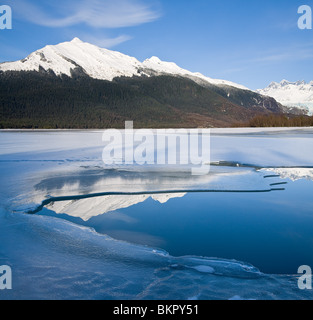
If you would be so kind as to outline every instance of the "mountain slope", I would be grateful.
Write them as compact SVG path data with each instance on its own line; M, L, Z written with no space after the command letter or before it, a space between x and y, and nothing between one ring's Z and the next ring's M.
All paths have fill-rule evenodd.
M156 75L165 74L178 75L186 77L200 84L203 83L215 85L223 85L235 87L239 89L247 90L249 89L239 84L224 80L213 79L205 76L200 73L194 73L187 70L181 68L172 62L166 62L162 61L157 57L153 57L148 59L143 62L143 70L147 73L156 76Z
M233 86L240 89L247 89L246 87L229 81L212 79L199 73L193 73L179 67L174 63L170 62L164 62L155 56L146 60L142 63L135 58L113 51L97 47L97 46L84 42L75 37L72 41L58 44L53 46L49 45L31 54L26 58L22 60L14 62L8 62L0 64L0 71L27 71L52 70L57 75L63 74L68 76L72 76L72 72L78 69L94 79L105 80L111 81L116 77L127 76L125 77L140 76L153 76L165 74L185 76L191 78L196 81L203 81L215 85L224 85Z
M65 76L59 77L51 73L30 72L8 72L0 74L0 128L123 128L125 120L133 120L136 127L158 128L163 127L217 127L226 126L248 120L257 114L256 110L236 105L210 89L202 87L189 79L165 75L156 77L147 77L117 78L113 81L98 80L85 76L69 77Z
M132 76L137 74L138 70L142 64L136 59L120 53L100 48L88 43L83 42L76 37L70 42L66 42L53 46L50 45L31 54L25 59L15 62L9 62L0 64L0 70L5 71L38 71L41 69L46 71L51 70L57 75L63 74L68 76L72 75L73 70L79 69L91 77L96 79L107 80L113 80L113 78L120 76Z
M273 82L267 87L265 89L261 89L257 90L258 93L272 97L282 104L289 107L295 107L305 109L309 114L313 114L313 81L307 83L304 81L291 82L284 80L279 83Z
M53 46L48 46L33 53L21 61L0 63L0 128L94 128L123 127L126 120L134 120L137 127L219 127L246 122L258 114L281 113L287 110L272 98L258 94L240 85L224 80L216 80L181 68L174 63L162 61L156 57L140 62L135 58L116 52L100 48L75 38L70 42L66 42Z

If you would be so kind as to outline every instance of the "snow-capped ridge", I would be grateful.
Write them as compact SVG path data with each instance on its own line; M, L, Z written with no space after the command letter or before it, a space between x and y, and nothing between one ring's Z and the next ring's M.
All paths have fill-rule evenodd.
M82 43L84 42L77 37L74 38L69 42L74 43Z
M203 82L215 85L223 85L235 87L240 89L250 90L243 86L229 81L214 79L205 76L198 72L192 72L182 68L173 62L166 62L155 56L142 62L133 57L114 51L98 47L97 46L83 41L76 37L69 41L54 45L48 45L30 54L27 58L14 62L7 62L0 64L0 71L28 71L51 70L57 75L66 75L71 77L74 69L79 68L89 76L96 79L112 81L115 77L130 77L143 75L147 76L156 75L167 74L186 77L198 83Z
M235 87L239 89L245 90L249 90L248 88L242 85L238 84L225 80L215 79L208 77L204 75L199 72L192 72L183 68L179 67L176 63L172 62L161 61L158 57L153 56L149 59L147 59L143 62L143 66L149 70L153 70L158 73L163 74L179 75L180 76L187 77L197 82L202 81L215 85L222 85Z
M295 107L305 109L309 114L313 114L313 81L308 82L301 80L295 82L291 82L284 79L279 83L273 82L267 87L263 89L255 90L260 94L267 96L269 96L273 98L282 104L288 107Z
M143 63L159 63L163 62L158 58L159 57L153 56L150 58L145 60Z
M291 84L291 82L285 79L283 79L280 83L281 86L285 86Z

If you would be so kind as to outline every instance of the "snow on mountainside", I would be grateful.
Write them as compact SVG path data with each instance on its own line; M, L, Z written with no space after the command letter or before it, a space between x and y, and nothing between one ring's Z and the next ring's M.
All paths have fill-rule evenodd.
M185 76L196 81L204 81L216 85L226 85L235 87L241 89L250 90L243 86L229 81L212 79L199 73L194 73L179 67L174 63L161 61L158 57L153 57L146 60L142 63L135 58L113 51L97 47L97 46L84 42L75 37L72 41L61 43L57 45L49 45L31 54L26 58L22 60L14 62L6 62L0 64L0 71L38 71L41 69L47 70L52 69L56 75L64 74L68 76L72 76L72 71L78 68L91 77L96 79L112 81L116 77L122 76L131 77L135 75L140 76L146 76L163 74L167 74Z
M245 90L249 90L249 89L239 84L224 80L214 79L205 76L198 72L194 73L187 70L181 68L174 63L172 62L166 62L162 61L157 57L153 57L149 59L148 59L143 62L144 69L148 69L152 70L157 73L164 73L176 75L187 76L187 77L192 79L197 78L205 81L211 84L216 85L225 85L234 87Z
M122 195L106 196L90 199L85 199L74 201L69 201L53 202L46 207L58 214L66 214L74 217L78 217L86 221L87 221L93 217L101 215L105 213L112 212L120 209L127 208L136 204L141 203L145 201L151 197L155 201L162 203L165 203L171 199L184 197L187 193L179 193L175 194L164 194L144 195L140 195L128 197Z
M39 71L40 68L47 70L51 69L58 75L64 74L71 77L71 71L78 67L82 68L84 72L93 78L112 81L114 77L123 76L128 76L130 77L136 74L141 66L141 63L136 59L120 53L104 49L102 49L88 43L83 42L77 38L75 38L70 42L66 42L53 46L49 45L31 54L25 59L15 62L8 62L0 65L0 70L5 71Z
M304 81L291 82L284 80L279 83L273 82L266 88L257 90L258 93L272 97L279 102L284 105L290 107L296 107L300 108L305 109L310 113L308 114L313 114L313 81L307 83Z

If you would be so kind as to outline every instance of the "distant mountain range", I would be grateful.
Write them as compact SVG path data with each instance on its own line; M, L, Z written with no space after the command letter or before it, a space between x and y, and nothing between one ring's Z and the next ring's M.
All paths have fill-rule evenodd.
M213 79L181 68L174 63L161 61L158 57L153 57L142 62L121 53L100 48L75 38L71 41L49 46L34 52L24 59L14 62L0 63L0 128L96 128L123 127L125 120L134 120L137 127L218 127L244 123L258 114L285 113L300 114L304 112L296 108L290 109L278 102L266 91L254 92L243 86L229 81Z
M296 107L304 110L312 115L313 113L313 81L307 83L304 81L290 82L286 80L282 80L280 83L272 82L269 86L264 89L257 90L258 93L272 97L282 104L286 106L292 107Z

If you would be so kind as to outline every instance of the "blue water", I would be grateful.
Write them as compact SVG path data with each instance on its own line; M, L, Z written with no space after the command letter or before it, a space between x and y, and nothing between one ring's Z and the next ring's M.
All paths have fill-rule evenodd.
M94 228L97 232L109 235L116 239L160 248L166 250L173 256L195 255L200 256L233 259L250 263L265 273L274 274L296 274L299 266L304 265L313 265L313 182L305 180L292 181L288 180L288 184L283 185L284 190L262 193L188 193L183 198L174 198L163 204L150 198L143 202L124 209L99 215L86 222L79 218L71 217L65 214L58 215L47 209L42 210L41 214L61 217L79 224Z

